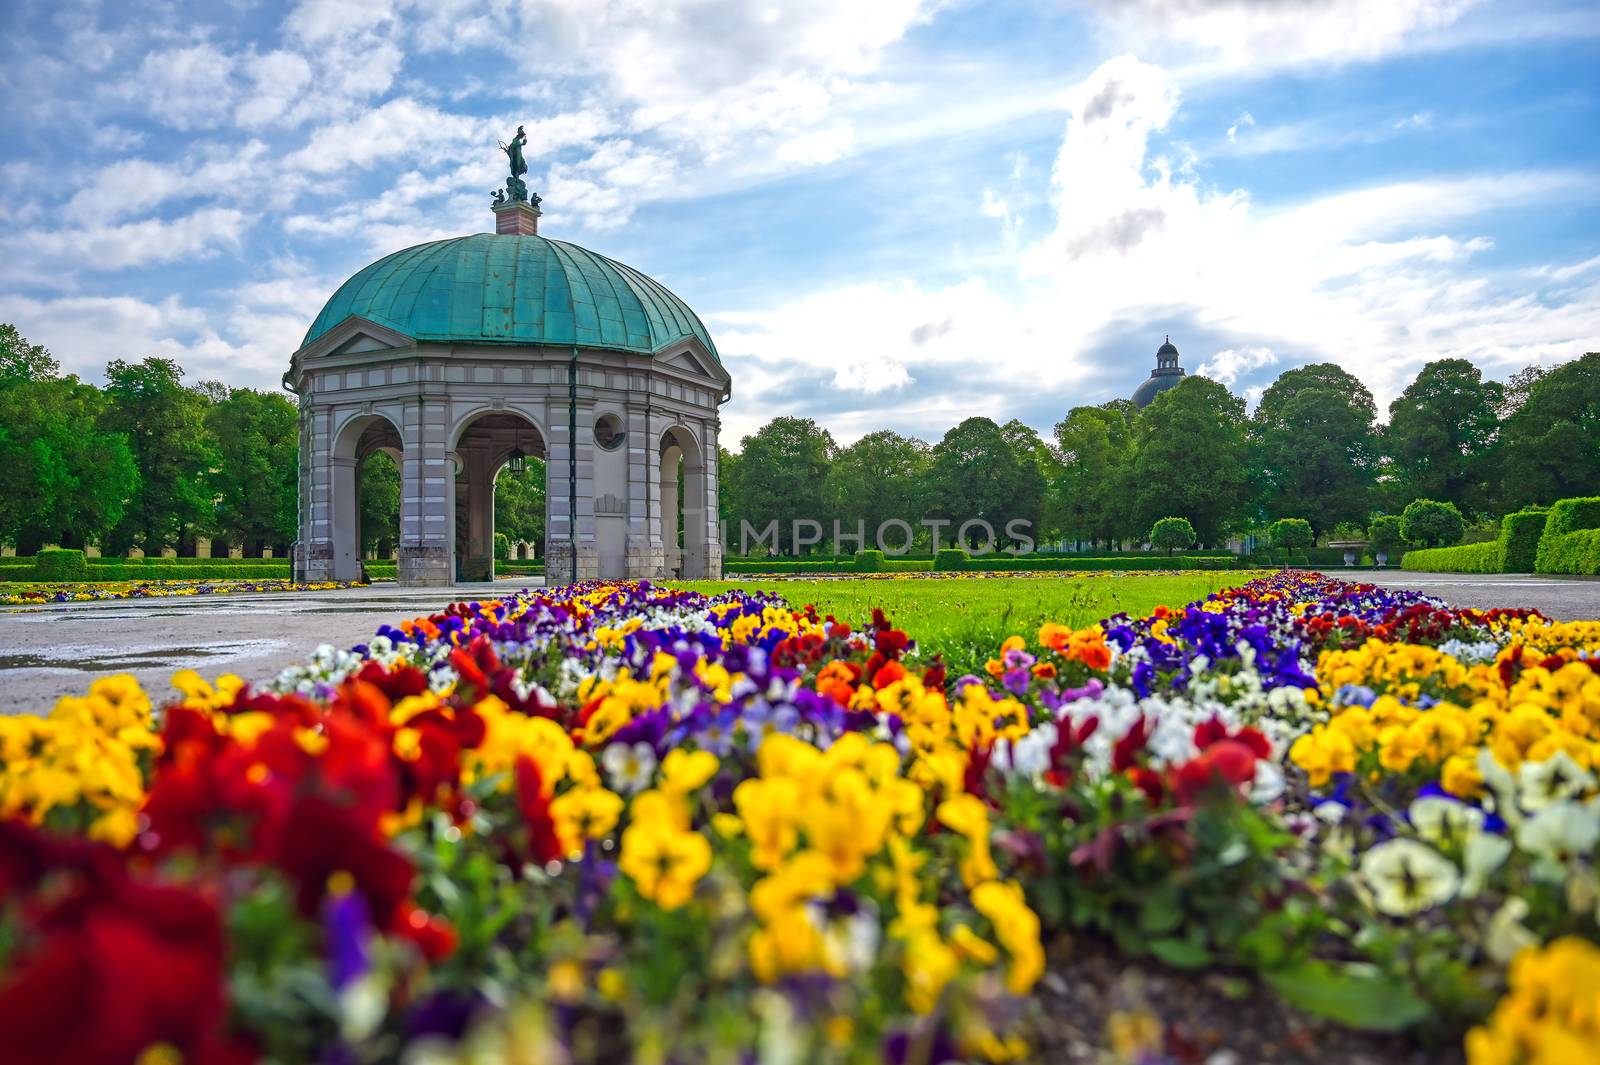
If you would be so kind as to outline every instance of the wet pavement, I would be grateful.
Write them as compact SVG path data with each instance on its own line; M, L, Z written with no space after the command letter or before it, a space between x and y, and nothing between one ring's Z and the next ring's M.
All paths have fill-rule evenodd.
M1600 619L1600 578L1539 576L1524 574L1446 574L1391 570L1326 569L1324 573L1341 579L1374 583L1389 587L1414 589L1442 599L1452 606L1485 609L1496 607L1533 607L1552 618L1562 620Z
M321 643L345 647L368 640L381 625L437 611L453 601L507 594L530 584L524 579L432 589L403 588L387 585L325 591L113 601L0 608L0 713L45 712L63 695L84 693L95 678L114 672L132 672L155 698L168 694L172 673L192 667L209 679L232 672L249 679L269 678L289 665L300 663Z

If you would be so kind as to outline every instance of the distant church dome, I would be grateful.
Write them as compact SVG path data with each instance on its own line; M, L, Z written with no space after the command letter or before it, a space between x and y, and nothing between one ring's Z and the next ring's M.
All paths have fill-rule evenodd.
M1148 379L1141 384L1132 396L1132 400L1139 409L1147 407L1159 393L1174 387L1184 378L1185 372L1178 364L1179 352L1168 336L1157 352L1157 365Z

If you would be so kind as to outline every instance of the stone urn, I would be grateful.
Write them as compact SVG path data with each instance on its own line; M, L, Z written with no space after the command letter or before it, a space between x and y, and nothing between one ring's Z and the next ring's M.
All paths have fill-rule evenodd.
M1331 548L1342 549L1344 556L1344 566L1349 569L1356 566L1360 559L1362 550L1367 546L1367 540L1345 540L1343 541L1329 541L1327 546Z

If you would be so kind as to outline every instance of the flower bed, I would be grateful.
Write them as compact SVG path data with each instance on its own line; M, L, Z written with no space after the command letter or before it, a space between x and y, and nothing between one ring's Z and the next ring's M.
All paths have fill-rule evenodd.
M256 580L157 580L122 582L51 583L8 587L0 592L0 605L21 605L154 598L173 596L200 596L252 593L314 591L356 586L351 582L325 582L299 583L285 578Z
M1600 623L1551 623L1528 611L1451 611L1420 595L1282 573L1173 609L1078 630L1054 625L1005 641L980 675L955 677L879 613L856 628L761 593L706 595L636 584L593 584L467 604L391 627L349 652L327 648L260 687L179 673L180 699L158 710L129 677L108 677L43 717L0 718L1 1038L14 1062L327 1060L778 1061L1063 1060L1038 1003L1046 970L1073 971L1070 941L1174 969L1252 972L1294 1006L1352 1029L1405 1030L1421 1047L1463 1042L1473 1062L1589 1061L1600 1042L1595 854L1600 842ZM1212 1049L1148 1016L1118 1016L1103 1039L1129 1060L1200 1060Z

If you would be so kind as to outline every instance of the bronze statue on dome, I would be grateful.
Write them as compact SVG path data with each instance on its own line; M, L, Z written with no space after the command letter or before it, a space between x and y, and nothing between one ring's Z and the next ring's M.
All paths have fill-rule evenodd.
M500 142L499 147L508 156L509 174L503 196L497 192L495 203L497 207L505 201L524 203L528 201L527 187L521 176L529 171L524 154L523 147L528 141L523 125L519 125L509 144Z

